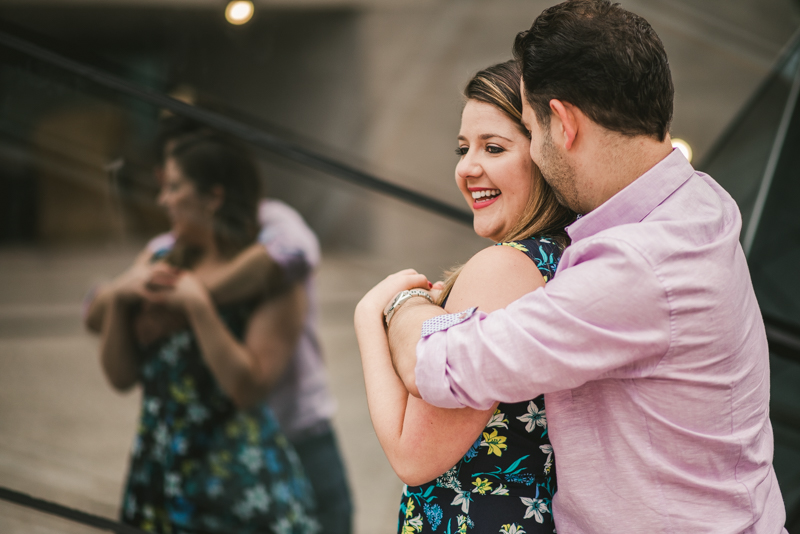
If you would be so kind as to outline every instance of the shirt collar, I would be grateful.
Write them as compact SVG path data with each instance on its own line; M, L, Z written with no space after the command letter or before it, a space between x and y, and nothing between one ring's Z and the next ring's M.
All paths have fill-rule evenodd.
M589 237L609 228L625 224L640 222L693 175L695 171L680 151L675 149L671 153L649 170L597 208L581 217L566 229L573 242Z

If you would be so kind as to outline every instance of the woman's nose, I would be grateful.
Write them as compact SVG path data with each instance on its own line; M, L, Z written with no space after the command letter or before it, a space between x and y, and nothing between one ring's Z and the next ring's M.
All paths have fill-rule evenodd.
M457 165L456 171L459 176L464 179L477 177L481 174L482 170L481 166L471 152L467 152L461 159Z

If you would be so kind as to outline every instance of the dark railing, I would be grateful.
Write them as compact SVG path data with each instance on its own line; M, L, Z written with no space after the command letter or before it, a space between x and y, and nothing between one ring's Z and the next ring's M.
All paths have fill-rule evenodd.
M91 514L19 492L0 486L0 499L29 508L101 530L113 532L117 534L147 534L143 531L135 528L109 519Z

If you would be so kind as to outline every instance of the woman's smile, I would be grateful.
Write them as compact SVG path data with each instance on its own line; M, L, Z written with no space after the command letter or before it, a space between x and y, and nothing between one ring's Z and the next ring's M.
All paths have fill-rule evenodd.
M530 141L520 125L494 105L474 100L468 100L462 113L462 119L456 152L460 159L455 170L456 183L473 211L473 225L477 234L495 241L501 240L519 221L529 200L533 183L530 153Z
M473 209L481 209L487 207L495 202L500 196L502 192L498 189L476 188L467 188L471 193L473 200Z

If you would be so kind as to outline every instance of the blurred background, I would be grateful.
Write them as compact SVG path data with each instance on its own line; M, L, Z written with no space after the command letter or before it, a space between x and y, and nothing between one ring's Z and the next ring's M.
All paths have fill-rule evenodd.
M385 461L369 421L352 321L353 307L366 290L390 272L413 266L432 279L489 243L473 235L471 226L354 183L353 174L378 178L467 211L452 181L463 85L478 69L510 58L512 41L551 1L521 0L254 0L249 20L226 19L226 0L1 0L0 5L0 485L115 519L138 413L138 394L119 395L106 384L97 360L97 341L81 326L81 300L89 288L122 272L149 238L168 227L157 205L151 146L167 96L191 103L209 117L247 132L262 169L267 193L297 208L322 241L324 259L317 275L320 294L322 343L338 407L335 422L354 492L357 533L395 533L401 484ZM800 110L795 106L800 88L799 2L795 0L623 0L621 5L647 18L662 38L669 55L676 91L673 133L690 147L696 167L713 175L739 202L745 223L742 237L769 332L773 373L772 419L776 438L775 464L789 514L787 526L800 525L800 219ZM90 529L0 501L0 531L10 533L86 532ZM294 147L307 156L286 158L286 147Z

